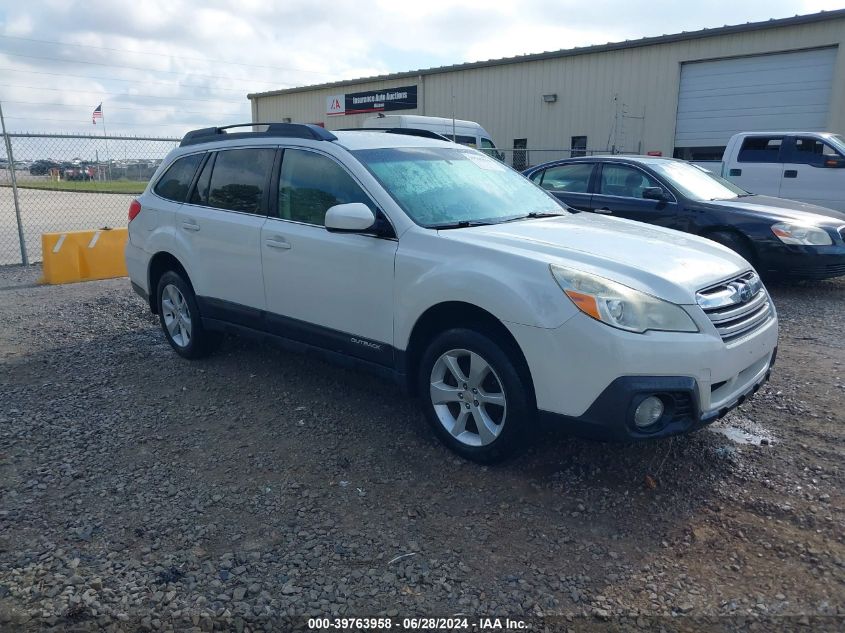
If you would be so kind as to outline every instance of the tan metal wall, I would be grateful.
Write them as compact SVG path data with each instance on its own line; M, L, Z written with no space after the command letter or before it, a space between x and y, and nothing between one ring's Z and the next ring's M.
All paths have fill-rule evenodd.
M839 18L813 23L707 37L627 49L418 76L255 98L253 108L254 120L267 121L288 117L297 122L325 122L327 128L359 127L366 115L326 116L326 96L418 84L419 108L390 114L421 114L475 120L488 130L499 147L512 147L514 139L527 138L529 148L569 148L571 136L586 135L590 149L608 149L613 144L622 152L660 150L665 155L672 155L681 64L686 62L832 46L839 46L830 107L829 130L845 134L845 19ZM542 94L558 94L556 103L543 103ZM622 117L623 104L628 116Z

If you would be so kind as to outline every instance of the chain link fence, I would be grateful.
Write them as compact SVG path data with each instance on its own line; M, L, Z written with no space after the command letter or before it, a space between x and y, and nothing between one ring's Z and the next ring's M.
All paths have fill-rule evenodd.
M125 226L129 204L134 196L141 193L162 160L180 141L176 138L8 133L0 146L0 265L41 262L41 233Z
M38 262L42 260L41 233L125 226L128 206L133 197L141 192L167 153L180 143L178 138L8 133L0 147L0 265ZM571 157L610 153L606 150L525 148L517 147L485 151L519 171L544 162Z

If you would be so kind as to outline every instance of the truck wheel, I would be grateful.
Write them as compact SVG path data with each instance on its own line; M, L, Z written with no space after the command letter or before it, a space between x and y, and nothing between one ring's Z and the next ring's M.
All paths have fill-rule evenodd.
M741 256L753 266L755 266L756 255L753 248L746 239L736 233L724 231L725 232L717 232L704 236L732 250Z
M503 460L520 447L536 415L533 404L528 396L530 392L515 364L503 349L486 336L475 331L461 328L445 331L433 340L423 355L418 374L418 388L426 416L440 440L452 450L467 459L483 463L491 463Z
M171 270L164 273L160 279L157 288L158 313L161 326L168 341L175 351L184 358L195 359L205 356L212 350L218 338L216 333L208 332L203 328L193 290L187 282L179 273Z

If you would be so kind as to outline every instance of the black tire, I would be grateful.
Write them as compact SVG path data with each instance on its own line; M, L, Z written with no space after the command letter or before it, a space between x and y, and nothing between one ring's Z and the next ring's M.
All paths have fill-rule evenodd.
M752 246L747 239L742 236L732 232L726 231L718 231L704 236L732 250L742 257L752 265L756 267L756 254Z
M418 374L418 392L425 415L440 440L453 451L466 459L481 463L494 463L504 460L522 447L536 419L536 408L533 403L530 387L511 354L485 335L471 329L457 328L442 332L431 342L421 358ZM441 421L431 395L432 373L442 356L453 350L462 350L479 355L492 371L487 374L496 383L484 383L484 391L492 384L499 385L507 406L490 405L489 420L499 411L501 417L494 426L500 429L495 439L483 445L473 446L459 440L449 432ZM470 438L479 409L473 408L468 414L466 425ZM456 404L459 412L466 401L448 403L449 408ZM467 390L466 397L475 398ZM479 441L482 434L476 430ZM465 369L465 375L469 375L469 370ZM494 389L492 395L500 392Z
M156 291L156 299L160 324L165 335L172 348L181 356L187 359L197 359L206 356L215 348L220 336L216 333L207 331L203 328L199 310L196 301L195 295L190 285L180 272L171 270L164 273L159 280ZM188 318L190 325L190 336L185 345L178 342L171 333L167 323L169 310L165 306L165 293L169 286L175 286L178 290L187 305Z

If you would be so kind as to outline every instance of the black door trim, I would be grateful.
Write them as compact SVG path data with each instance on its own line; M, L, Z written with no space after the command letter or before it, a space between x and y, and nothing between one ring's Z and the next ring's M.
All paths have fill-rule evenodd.
M391 373L395 371L395 351L392 345L281 315L214 298L197 296L196 298L204 327L217 331L225 331L242 332L247 329L256 335L265 335L298 344L305 347L323 351L381 367Z

